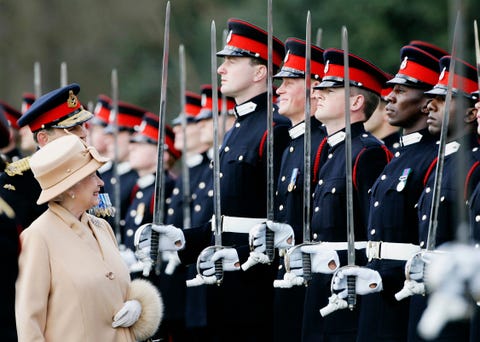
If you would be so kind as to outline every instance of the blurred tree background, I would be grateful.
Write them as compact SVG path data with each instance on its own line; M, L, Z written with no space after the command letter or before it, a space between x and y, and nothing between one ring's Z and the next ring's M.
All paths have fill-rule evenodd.
M79 1L57 0L0 0L0 98L18 108L23 92L33 92L33 64L40 61L42 72L42 89L44 93L60 85L60 64L66 61L68 68L68 82L78 82L81 86L80 100L85 104L96 99L98 94L111 94L111 72L114 67L118 70L119 86L119 98L158 113L160 98L160 80L162 64L164 19L166 0L85 0ZM449 50L453 7L448 0L273 0L273 34L283 41L289 37L305 38L305 23L307 11L311 11L313 41L318 27L323 30L321 47L341 47L340 35L342 24L348 27L350 51L371 61L386 71L394 74L399 67L399 48L414 39L429 41ZM170 121L180 111L178 61L178 46L184 43L187 63L187 90L199 92L201 84L210 83L210 26L212 19L216 22L219 49L223 46L222 35L228 18L234 17L246 20L266 28L267 0L171 0L170 49L168 80L167 116ZM465 60L474 63L473 21L480 12L480 0L463 0Z

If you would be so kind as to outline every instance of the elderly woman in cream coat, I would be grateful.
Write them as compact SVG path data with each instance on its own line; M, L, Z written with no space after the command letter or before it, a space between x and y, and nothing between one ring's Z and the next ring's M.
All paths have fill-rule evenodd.
M33 155L30 160L31 169L43 189L37 204L48 202L48 210L21 233L22 250L19 259L19 275L16 285L16 316L19 342L46 341L67 341L72 342L123 341L128 342L146 339L154 333L159 325L163 311L163 305L160 295L154 286L145 280L130 280L129 272L119 252L114 234L108 223L87 213L88 209L98 204L98 194L103 183L95 171L107 161L92 147L88 147L77 136L69 135L52 141Z

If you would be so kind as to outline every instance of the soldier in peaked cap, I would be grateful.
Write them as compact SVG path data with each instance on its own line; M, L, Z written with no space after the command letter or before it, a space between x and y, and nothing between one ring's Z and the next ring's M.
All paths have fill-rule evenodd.
M450 70L451 56L445 56L440 59L440 76L436 85L425 93L433 99L428 103L429 114L427 122L430 133L439 138L441 131L445 109L445 98L447 94L449 72L455 72L452 93L452 102L448 110L449 120L447 132L441 188L435 244L437 246L456 239L456 230L459 225L458 202L458 193L476 186L479 180L479 172L478 165L473 157L473 149L478 151L478 141L476 117L473 100L471 93L478 87L476 69L468 63L457 58L455 71ZM418 214L419 228L417 242L423 249L427 242L431 209L433 204L433 191L435 184L435 170L437 159L425 177L425 186L418 202ZM418 286L424 279L406 280L404 288L411 297L409 317L409 341L423 341L417 331L417 326L426 307L429 296L425 296L425 289ZM469 323L466 319L462 321L447 324L435 341L467 341L469 334ZM422 266L422 262L415 257L408 263ZM465 180L463 188L458 188L458 177ZM458 115L462 118L462 126L458 125ZM462 157L464 166L460 168L459 161ZM463 207L465 218L467 215L467 206ZM464 108L464 112L459 112L460 108ZM455 277L454 273L448 276Z
M199 113L202 107L201 102L201 95L190 91L185 91L185 106L184 111L177 116L177 117L172 120L172 126L175 127L181 125L182 121L182 116L185 115L187 124L195 122L195 118Z
M100 94L97 99L97 102L94 109L94 118L90 121L89 128L89 140L91 144L95 147L100 154L105 155L107 154L107 143L109 139L106 138L105 128L106 128L109 122L109 118L111 113L111 100L107 95Z
M382 141L389 149L393 154L400 145L399 141L400 137L400 129L397 127L391 125L388 121L388 117L385 109L388 102L385 97L390 93L393 88L392 85L385 84L382 88L380 99L380 102L375 111L372 115L364 124L365 129L371 133L376 137ZM387 79L389 80L393 78L393 75L387 74Z
M347 265L346 251L347 223L345 137L345 109L344 50L328 49L324 53L325 68L322 82L315 87L318 96L315 117L325 125L328 136L323 152L328 156L318 172L313 200L311 225L312 229L312 241L322 243L303 247L304 252L312 254L312 279L306 291L303 330L303 341L333 340L338 341L350 341L355 339L358 321L358 311L337 311L323 318L318 311L329 303L331 275L340 265ZM391 158L391 154L383 143L365 130L363 124L373 113L378 104L382 86L386 80L385 73L368 61L349 53L351 144L352 148L351 159L353 174L353 207L355 240L364 241L368 215L368 206L369 190L376 178ZM362 265L362 259L358 251L357 263ZM356 305L361 306L360 300Z
M409 46L413 46L422 50L428 53L438 59L440 59L444 56L448 55L447 51L431 43L419 40L413 40L408 43Z
M401 64L396 76L387 82L393 85L393 89L387 97L388 102L386 109L390 124L403 129L403 134L400 139L401 145L390 162L385 168L371 189L370 207L367 230L367 267L371 269L373 274L378 271L383 282L383 290L363 296L360 312L358 341L405 341L407 337L409 303L408 299L399 302L395 300L394 295L401 290L405 278L404 271L405 261L414 253L420 249L418 245L418 221L416 204L424 186L423 179L436 155L437 149L435 144L436 138L428 132L427 123L428 110L427 105L430 100L424 93L436 84L439 76L438 66L439 60L427 52L414 46L403 46L400 52Z
M107 151L106 155L110 158L111 162L109 162L99 169L101 177L105 184L104 189L109 195L111 199L115 198L114 188L117 181L114 177L114 163L116 163L120 187L120 204L114 203L120 216L120 227L114 227L114 229L119 229L123 237L124 231L123 231L125 222L124 220L130 200L130 195L135 184L138 178L138 174L131 166L128 159L129 158L130 140L136 129L141 125L143 115L148 111L140 107L123 101L118 101L118 110L117 127L115 127L114 118L111 111L108 125L103 129L107 136ZM117 131L117 143L115 146L115 131ZM115 161L115 153L117 158Z
M19 147L23 155L29 155L35 152L37 146L33 138L33 135L28 126L24 126L19 128L20 139L20 143ZM29 109L35 100L35 95L31 93L24 93L22 97L21 110L22 115Z
M220 152L219 166L222 175L220 185L221 213L226 219L244 222L236 227L223 225L223 239L225 246L236 246L223 249L223 263L230 272L225 272L222 286L208 286L207 291L207 321L212 334L212 340L247 341L272 340L272 306L273 294L272 283L275 271L271 265L257 265L247 271L241 271L239 265L249 256L248 232L252 226L250 218L264 219L267 212L266 204L267 192L267 160L265 143L267 132L267 64L268 55L267 32L251 23L237 19L229 19L228 24L229 32L225 46L216 56L224 57L224 61L216 70L221 76L221 89L222 93L235 99L236 105L234 109L237 117L235 124L226 134ZM183 263L195 263L198 255L213 237L211 227L208 223L202 227L184 230L183 233L189 247L178 253ZM279 160L288 140L289 121L282 118L275 112L273 133L275 142L273 159L275 167L274 180L278 175ZM273 66L278 69L283 58L284 48L280 40L273 38ZM175 242L182 231L172 226L152 227L160 231L166 231L169 236L176 236L170 241ZM210 269L201 269L202 274L208 273ZM216 257L210 254L207 258Z
M3 114L7 121L9 126L9 134L5 136L11 136L11 138L8 145L0 149L1 154L1 158L6 162L10 162L18 160L21 158L21 153L18 147L20 141L19 130L19 126L17 125L17 121L20 117L21 113L17 110L4 101L0 101L0 110Z
M286 54L282 68L274 77L283 81L276 91L278 98L279 114L290 120L292 125L289 131L290 141L283 153L275 195L274 212L274 222L270 225L277 225L291 231L287 236L294 233L296 242L301 243L303 238L304 182L304 154L305 112L305 77L311 77L311 87L319 84L323 75L323 50L315 45L311 45L311 75L305 75L305 54L306 46L305 41L295 38L288 38L285 43ZM289 288L278 288L274 290L274 341L300 341L301 337L305 287L292 287L289 283ZM322 141L326 138L326 133L319 122L312 116L311 121L311 148L314 161ZM277 278L284 279L283 257L279 259L280 264ZM312 176L321 163L319 159L312 164L310 172ZM312 97L311 106L316 109L316 97ZM258 234L264 234L264 226Z
M17 122L20 127L28 126L33 135L34 139L40 148L59 137L68 134L74 134L85 140L87 136L85 122L92 118L93 114L84 109L77 97L81 87L77 84L71 84L52 91L38 98L32 105L20 118ZM46 210L46 205L37 205L36 201L41 190L30 169L28 156L8 165L4 173L0 175L0 194L10 205L16 213L23 227L28 227L33 220Z

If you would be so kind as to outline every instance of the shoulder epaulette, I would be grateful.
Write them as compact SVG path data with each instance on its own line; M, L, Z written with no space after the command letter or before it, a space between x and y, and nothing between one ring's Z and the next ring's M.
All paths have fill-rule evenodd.
M26 171L30 170L30 168L29 161L30 157L26 157L11 163L7 164L6 168L5 169L5 173L10 176L21 175Z

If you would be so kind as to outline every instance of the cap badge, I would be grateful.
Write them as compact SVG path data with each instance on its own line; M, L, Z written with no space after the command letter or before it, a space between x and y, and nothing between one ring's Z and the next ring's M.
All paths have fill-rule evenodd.
M202 107L205 107L207 103L207 96L206 94L202 94L201 97L201 103Z
M439 80L443 80L443 79L445 76L446 71L446 67L444 67L441 72L440 77L439 75Z
M324 70L324 74L328 73L329 67L329 63L330 63L328 59L325 64Z
M400 66L401 71L402 70L406 68L407 67L408 57L409 56L405 56Z
M284 63L286 63L287 62L289 58L290 50L288 50L286 54L284 59Z
M232 30L230 30L227 36L226 41L227 45L230 41L232 36Z
M138 126L136 127L138 127L137 132L141 133L142 132L144 131L147 125L147 122L146 121L142 121L140 125Z
M69 92L69 98L67 100L67 104L68 108L75 108L77 106L78 100L76 96L75 95L71 89Z

